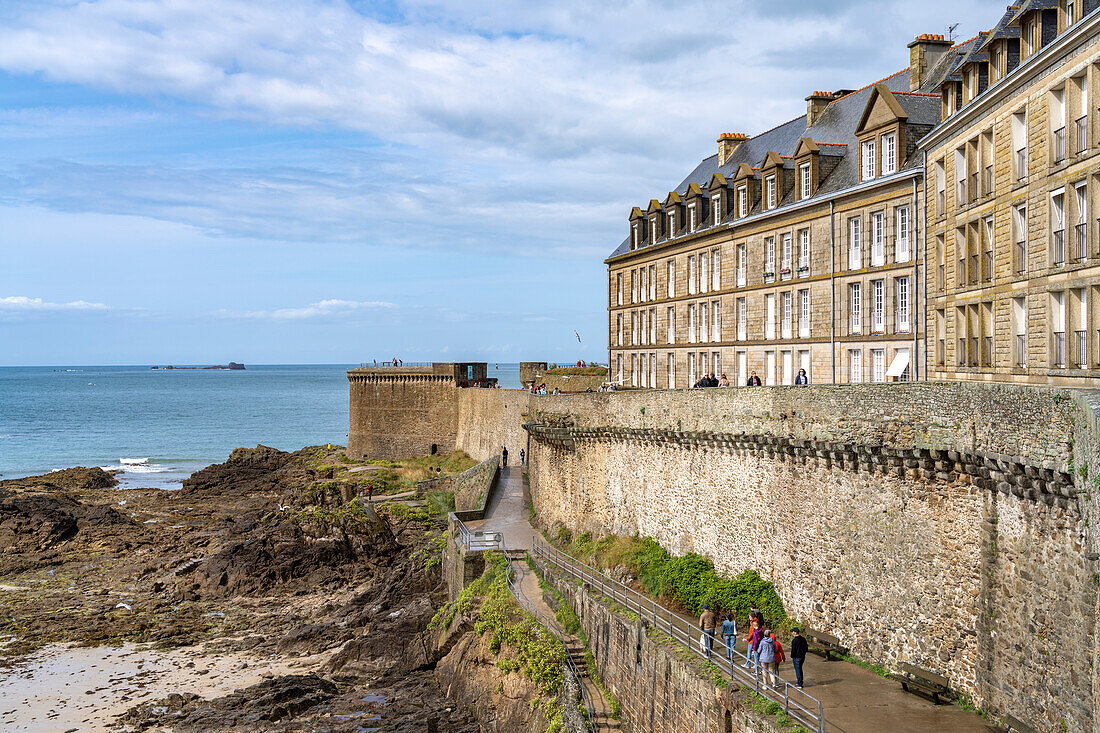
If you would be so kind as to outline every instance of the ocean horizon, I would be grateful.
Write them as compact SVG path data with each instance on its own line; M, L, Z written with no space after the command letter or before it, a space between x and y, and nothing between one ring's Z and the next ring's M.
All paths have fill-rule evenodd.
M173 364L186 369L152 369L150 365L65 365L0 367L0 479L17 478L75 466L96 466L121 472L116 476L124 488L178 488L185 477L209 464L224 461L233 449L261 444L292 452L304 446L328 443L346 445L348 428L348 384L345 371L361 364L246 365L244 370L210 370L210 364ZM519 363L489 362L489 376L498 378L502 387L519 388Z

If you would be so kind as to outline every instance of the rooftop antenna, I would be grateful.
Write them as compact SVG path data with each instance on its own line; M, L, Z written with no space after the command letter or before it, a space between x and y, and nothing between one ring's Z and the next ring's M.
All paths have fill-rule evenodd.
M954 41L954 36L955 32L959 25L959 23L955 23L948 27L948 40L952 42Z

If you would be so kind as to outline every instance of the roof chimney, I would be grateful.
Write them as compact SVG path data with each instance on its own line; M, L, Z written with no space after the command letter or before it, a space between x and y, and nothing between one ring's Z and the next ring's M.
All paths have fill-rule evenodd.
M719 165L724 165L728 162L740 145L748 139L746 134L740 133L727 133L720 134L717 140L718 145Z
M832 93L820 91L815 91L805 99L807 106L807 128L813 125L828 104L832 101L834 97Z
M927 80L930 71L942 57L952 46L951 41L945 39L943 35L935 34L921 34L907 46L910 50L910 91L917 91Z

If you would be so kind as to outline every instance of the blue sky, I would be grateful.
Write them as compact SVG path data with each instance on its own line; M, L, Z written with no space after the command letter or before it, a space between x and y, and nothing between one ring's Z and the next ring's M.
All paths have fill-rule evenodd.
M1005 4L964 0L819 2L555 3L302 0L0 0L0 364L345 363L379 359L594 360L606 358L605 257L624 238L629 207L666 194L729 131L757 133L803 113L811 90L861 87L908 65L907 41L957 22L960 40L995 23Z

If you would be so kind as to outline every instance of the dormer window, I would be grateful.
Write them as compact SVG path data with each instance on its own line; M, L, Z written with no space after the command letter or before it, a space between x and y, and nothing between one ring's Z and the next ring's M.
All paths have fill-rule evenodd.
M721 195L716 195L711 198L712 216L712 223L716 225L721 221Z
M743 218L743 217L747 216L748 211L747 200L747 185L743 185L737 188L738 204L738 216Z
M1067 27L1071 25L1075 22L1075 5L1074 0L1067 0L1066 5L1066 25Z
M675 212L671 210L668 214L668 223L669 231L668 236L671 237L675 236L677 229L676 230Z
M1034 38L1036 25L1034 21L1028 21L1025 25L1022 33L1026 55L1029 57L1034 53L1035 49Z
M804 200L809 198L811 195L811 167L809 162L800 165L799 169L800 175L800 198Z
M691 204L688 208L689 216L689 232L695 232L697 228L697 208L695 204Z
M632 227L632 236L631 249L633 250L639 248L640 237L639 226L636 222Z
M777 201L776 180L774 175L768 175L765 180L767 207L769 209L776 209Z
M876 175L875 154L875 141L872 139L863 142L861 146L862 172L862 179L865 180L873 179Z
M658 231L657 216L653 214L650 219L651 242L656 242L658 237L659 229Z
M895 172L897 168L897 161L896 138L895 132L882 136L882 154L883 158L882 163L882 171L884 175L890 174Z

